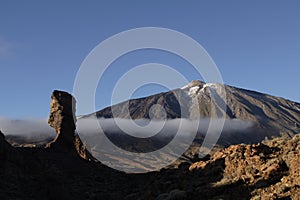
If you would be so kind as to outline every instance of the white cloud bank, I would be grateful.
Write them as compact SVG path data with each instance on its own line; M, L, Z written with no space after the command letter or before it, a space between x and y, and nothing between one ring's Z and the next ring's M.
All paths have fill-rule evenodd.
M222 130L223 133L230 132L240 132L249 130L255 124L251 121L244 121L237 119L201 119L200 122L196 121L192 121L187 119L171 119L164 121L151 121L148 119L128 120L130 119L104 119L102 118L97 120L100 125L102 130L111 134L116 133L124 132L132 136L141 138L145 138L153 136L161 131L161 136L167 136L175 133L180 129L180 134L187 134L195 131L203 134L206 133L210 123L213 122L213 124L219 124L224 123ZM95 123L95 119L83 118L77 121L77 129L80 134L90 134L102 132L101 129L99 132L99 125ZM218 131L218 127L210 127L212 133Z
M100 119L98 120L101 125L102 130L110 134L119 133L126 133L134 137L143 138L147 138L156 135L158 132L160 136L168 136L176 134L183 136L196 131L203 134L207 132L208 127L210 123L210 119L201 119L199 125L197 121L192 121L185 119L174 119L163 121L151 121L147 119L141 119L133 121L126 119ZM17 120L8 119L0 116L0 130L6 135L21 136L30 140L39 140L44 138L55 137L56 134L54 129L49 126L46 118L42 119L36 119L32 118ZM222 130L222 134L234 132L245 132L253 127L254 123L250 121L243 121L236 119L230 120L226 119ZM94 134L101 132L98 125L95 125L94 119L78 119L77 128L79 135ZM223 119L213 119L215 123L221 123ZM214 130L215 127L211 127L212 133L218 129ZM177 132L180 127L180 131L177 133Z
M30 139L37 140L45 138L54 137L55 137L56 134L54 129L49 126L46 118L42 119L29 118L25 119L15 120L2 117L0 117L0 130L4 135L21 136L28 139L29 141Z

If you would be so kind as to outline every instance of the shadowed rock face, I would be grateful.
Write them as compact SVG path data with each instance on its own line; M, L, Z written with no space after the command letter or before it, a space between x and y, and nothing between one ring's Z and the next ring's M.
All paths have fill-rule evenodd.
M16 157L13 155L15 152L15 151L13 147L5 140L5 138L4 134L0 131L0 160L3 159L9 158L7 159L12 160Z
M5 156L6 152L6 143L4 134L0 131L0 158L3 158Z
M23 152L21 152L12 147L5 139L5 135L0 131L0 171L4 169L6 168L4 167L10 166L10 168L12 164L17 166L20 167L22 166L22 169L29 168L34 169L35 161L33 160L29 157L24 158ZM25 162L25 159L29 160L27 161L29 162ZM1 172L0 175L1 177ZM1 182L0 185L1 187Z
M76 109L76 101L74 97L68 93L63 91L59 91L55 90L51 95L52 100L50 104L50 114L48 124L56 130L57 135L53 141L47 144L47 148L53 149L57 151L69 151L74 153L85 159L90 160L93 158L87 151L85 146L80 139L78 135L75 135L76 123L76 119L75 115Z

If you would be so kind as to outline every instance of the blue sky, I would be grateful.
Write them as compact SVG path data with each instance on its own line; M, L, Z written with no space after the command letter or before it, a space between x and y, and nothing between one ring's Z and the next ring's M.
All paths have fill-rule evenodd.
M300 1L210 1L82 1L32 1L0 0L0 89L1 93L0 116L13 118L36 117L48 117L50 96L53 89L60 89L72 92L74 80L81 64L90 51L100 42L113 35L129 29L141 27L164 27L179 31L191 37L200 43L209 53L217 65L226 84L254 90L279 96L299 102L300 95L298 91L300 68ZM118 66L127 66L155 61L181 67L190 81L196 78L192 70L185 70L186 65L183 61L169 55L160 54L156 51L151 51L130 55L126 58L118 60L114 70L110 76L112 80L121 75L122 69L118 70ZM97 93L96 100L96 107L100 109L110 104L109 91L112 87L108 81L101 84L107 89ZM159 87L146 87L135 95L141 96L163 90Z

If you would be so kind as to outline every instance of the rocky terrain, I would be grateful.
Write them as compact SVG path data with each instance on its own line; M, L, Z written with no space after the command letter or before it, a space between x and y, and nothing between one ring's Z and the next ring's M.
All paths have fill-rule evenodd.
M294 134L272 139L265 139L262 143L252 144L237 144L224 148L220 146L215 148L211 154L202 159L196 157L178 163L177 168L165 168L155 172L139 174L128 174L111 169L93 159L80 139L75 132L75 122L73 112L75 101L72 96L64 92L54 91L52 95L51 108L49 123L57 132L56 138L45 146L29 147L13 147L5 140L5 136L1 132L0 137L0 199L7 199L129 199L153 199L157 200L186 199L289 199L298 200L300 196L300 135ZM287 117L298 119L296 115L297 105L294 114L286 114Z
M127 174L115 171L104 166L99 163L85 160L69 153L63 153L50 150L31 148L13 148L1 137L0 156L0 199L63 199L67 198L78 199L289 199L298 200L300 196L300 134L290 139L278 138L254 145L234 145L224 149L216 150L214 154L191 165L183 162L178 169L162 169L161 171L143 174Z
M202 174L208 170L220 170L222 174L222 178L213 184L216 187L222 187L225 185L242 185L250 191L248 198L255 199L300 199L300 151L300 135L296 135L290 140L281 138L277 138L269 141L265 141L262 143L250 145L243 144L231 146L225 149L220 150L214 153L208 161L200 161L193 164L189 167L189 172ZM231 195L227 195L228 199Z

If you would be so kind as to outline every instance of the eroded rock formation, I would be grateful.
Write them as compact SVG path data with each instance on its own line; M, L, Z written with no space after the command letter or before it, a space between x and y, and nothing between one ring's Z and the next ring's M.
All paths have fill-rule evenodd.
M47 148L53 149L57 151L67 151L75 153L79 155L83 158L89 160L93 158L88 152L78 135L75 134L76 124L76 118L75 114L76 110L76 101L74 97L68 93L63 91L59 91L55 90L51 95L52 100L50 104L50 114L48 124L56 130L57 135L53 141L47 144Z
M48 122L50 126L54 128L56 131L57 135L53 141L47 145L48 147L53 148L61 148L59 149L65 148L69 149L73 147L73 141L74 143L76 124L75 126L76 120L76 116L72 113L75 113L75 109L76 101L73 97L73 96L66 92L60 91L55 90L52 94L51 99L52 97L52 100L50 104L50 114Z

